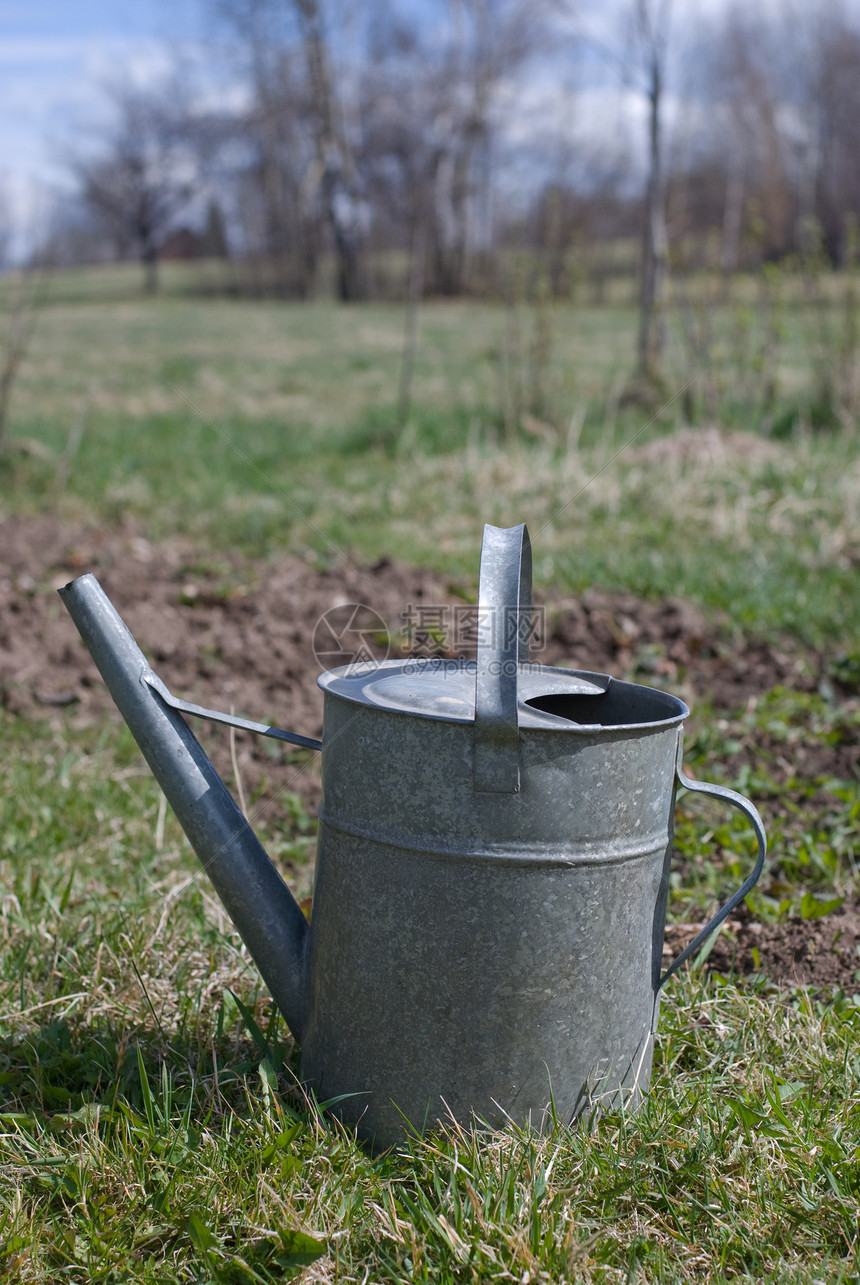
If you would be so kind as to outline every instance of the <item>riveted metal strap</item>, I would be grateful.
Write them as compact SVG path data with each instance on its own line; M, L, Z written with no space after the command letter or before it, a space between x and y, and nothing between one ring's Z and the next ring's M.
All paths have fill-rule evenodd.
M478 633L474 745L474 790L489 793L514 793L520 789L520 767L517 692L518 665L528 662L531 606L531 545L525 524L503 530L487 524L484 528L479 579Z
M222 712L209 709L180 699L174 696L159 677L152 670L148 670L141 675L141 680L152 688L168 706L179 712L199 718L288 742L304 748L320 751L323 743L314 739Z

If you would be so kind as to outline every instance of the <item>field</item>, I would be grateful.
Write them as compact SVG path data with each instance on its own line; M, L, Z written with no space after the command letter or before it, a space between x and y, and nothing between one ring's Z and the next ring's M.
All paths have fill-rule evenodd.
M404 369L404 308L197 299L167 272L164 297L144 301L127 272L106 270L51 280L13 389L0 459L0 719L4 735L0 885L0 1280L53 1281L847 1281L860 1278L860 932L856 833L860 806L860 467L851 297L841 282L750 277L720 301L707 281L677 291L668 319L666 382L658 397L630 387L636 316L629 302L432 302L421 307L412 377ZM741 789L762 811L771 841L767 868L746 909L666 988L650 1099L637 1115L609 1112L590 1129L480 1134L449 1129L373 1157L301 1093L293 1042L83 651L53 590L84 570L95 570L170 687L187 698L318 737L322 723L312 639L317 618L340 601L367 602L389 625L379 647L409 647L401 625L409 604L474 602L482 522L530 525L537 597L546 607L545 662L601 670L677 692L691 707L684 762L695 776ZM318 774L314 757L205 725L199 735L299 898L311 896ZM755 848L742 816L680 794L666 960L747 874Z

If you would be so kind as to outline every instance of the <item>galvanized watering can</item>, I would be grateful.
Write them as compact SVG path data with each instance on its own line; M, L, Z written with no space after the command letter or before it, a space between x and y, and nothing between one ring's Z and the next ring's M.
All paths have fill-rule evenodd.
M399 660L342 667L323 674L323 743L177 701L156 676L93 575L84 576L59 590L108 687L302 1049L302 1079L376 1147L449 1118L461 1122L568 1122L614 1101L635 1106L648 1086L661 987L750 890L762 870L767 842L756 807L732 790L691 780L682 773L682 730L688 707L673 695L599 674L528 663L531 557L527 529L485 527L480 573L477 661ZM310 926L182 717L186 712L322 749L323 792L312 921ZM748 880L660 975L677 784L730 802L745 812L758 842L757 862Z

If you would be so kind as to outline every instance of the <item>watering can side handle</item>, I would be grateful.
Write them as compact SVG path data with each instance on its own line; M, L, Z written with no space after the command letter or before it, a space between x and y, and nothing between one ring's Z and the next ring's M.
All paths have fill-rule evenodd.
M480 561L474 740L474 790L488 793L516 793L520 787L519 738L517 703L518 666L528 662L532 564L530 540L525 523L508 529L486 524L484 529Z
M715 796L739 808L750 820L756 837L758 848L757 859L753 870L741 886L675 959L659 982L658 991L681 966L725 920L732 911L752 889L761 875L767 850L767 839L762 820L755 806L742 795L726 787L697 781L686 776L681 765L683 744L680 736L676 764L676 773L679 783L688 790Z

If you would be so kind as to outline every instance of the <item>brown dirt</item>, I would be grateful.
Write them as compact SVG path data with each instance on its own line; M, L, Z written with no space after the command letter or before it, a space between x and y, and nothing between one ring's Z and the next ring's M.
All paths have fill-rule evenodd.
M608 594L592 588L580 599L554 601L547 617L546 663L605 671L675 692L692 705L709 698L718 709L733 710L777 685L789 685L799 690L814 691L822 671L822 658L787 641L779 648L753 639L731 637L722 622L706 619L693 605L673 598L659 603L644 602L629 594Z
M152 545L131 525L109 530L40 517L6 519L0 526L0 702L16 716L65 718L79 724L118 716L55 591L73 577L93 570L170 690L193 701L319 737L322 729L322 696L315 682L321 670L313 651L314 630L323 614L345 603L365 603L380 615L398 641L408 608L439 605L450 613L474 592L474 585L454 586L424 571L386 560L370 567L328 566L285 555L260 565L233 554L209 553L181 538ZM719 709L733 711L778 684L813 691L824 675L823 658L789 643L780 647L737 637L684 602L669 600L656 604L592 589L580 599L551 602L540 661L611 673L675 691L692 705L709 699ZM764 925L739 917L715 944L708 965L738 972L760 971L786 983L840 984L854 991L860 923L856 904L824 919ZM269 825L278 817L285 789L300 794L311 808L320 794L316 762L307 755L273 754L273 742L238 734L239 767L246 796L269 796ZM856 751L820 744L811 751L816 772L844 776L856 771ZM208 724L196 728L228 783L234 780L227 732ZM683 930L669 930L671 955L683 944Z
M860 993L860 901L845 901L838 911L817 919L803 919L795 915L779 923L761 923L742 911L717 939L707 959L707 968L725 974L762 974L779 983L793 986L840 987L848 994ZM667 926L664 959L667 965L702 925Z

